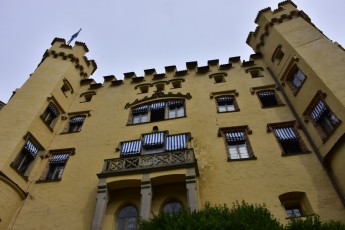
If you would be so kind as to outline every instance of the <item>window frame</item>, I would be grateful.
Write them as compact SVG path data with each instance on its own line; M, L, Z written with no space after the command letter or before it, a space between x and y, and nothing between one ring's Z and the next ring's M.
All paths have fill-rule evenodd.
M267 131L268 133L272 132L282 152L281 156L288 156L304 154L312 152L307 148L307 147L297 129L296 122L294 121L290 121L286 122L272 123L267 124ZM286 149L284 147L284 143L281 142L287 142L290 141L298 142L298 147L299 147L301 151L299 152L290 153L286 153ZM292 130L288 130L293 132L293 134L286 134L286 135L290 137L288 139L290 140L282 140L277 136L276 129L280 129L280 131L282 131L281 129L290 129ZM291 140L292 135L293 136L295 136L296 140ZM279 135L285 135L284 133Z
M61 115L61 111L60 111L58 106L54 103L50 101L48 105L44 111L40 116L42 120L49 129L51 131L53 131L53 129L57 121Z
M16 157L12 163L10 165L14 170L26 180L27 180L30 174L34 164L35 160L40 156L41 156L44 151L44 148L30 132L28 132L24 137L25 141ZM29 157L32 159L29 159L30 161L26 163L25 170L22 171L22 167L24 163L27 159ZM32 150L34 147L37 151L33 157L32 153L28 153L31 151L27 149L29 148ZM27 155L31 154L31 157Z
M256 94L260 102L261 106L263 109L270 108L279 107L284 105L278 96L276 90L272 89L262 89L264 90L260 90L256 92ZM264 93L273 93L273 96L268 96L274 98L276 102L276 104L274 105L264 105L264 102L261 100L264 98L259 96L261 95L258 95Z
M271 61L275 64L279 66L285 55L285 54L282 50L282 45L278 45L276 49L274 51L272 55Z
M167 214L178 215L182 213L184 209L183 203L176 199L170 199L166 201L162 204L161 209L161 211ZM168 204L169 205L171 204L178 204L180 206L180 210L179 212L175 212L175 210L172 210L172 212L168 211L170 210L165 210ZM176 205L174 208L175 209Z
M329 138L335 131L338 128L342 122L335 113L331 110L329 106L326 102L326 95L327 94L323 93L319 90L313 98L306 109L303 113L305 119L304 120L306 123L310 121L310 119L313 125L323 142L326 142ZM332 127L330 128L333 130L327 131L325 130L318 121L319 121L320 118L325 118L326 114L326 112L328 116L330 113L334 120L334 122L338 122ZM316 121L315 118L316 115L320 115L318 119ZM332 124L331 118L327 118L330 124L331 122ZM320 111L323 110L325 111Z
M148 123L157 122L168 120L181 118L186 117L186 102L184 99L178 98L171 98L173 99L163 100L158 100L138 105L131 107L127 125L135 125ZM175 117L170 117L170 111L171 111L170 107L169 102L173 102L175 101L180 101L184 104L183 105L177 108L182 108L183 112L179 112L184 114L181 115L177 112ZM155 104L159 104L157 103L164 103L164 108L162 109L153 110L151 107ZM142 106L144 111L144 108L144 107L148 107L145 110L147 110L148 111L139 112L135 114L133 112L137 109L141 108ZM134 122L135 117L139 117L139 121L138 122ZM143 121L142 120L143 117L146 117ZM156 119L153 119L155 115ZM162 112L163 114L164 112L164 118L163 116Z
M305 192L295 191L293 192L287 192L278 196L279 199L283 210L284 210L286 218L287 219L303 217L314 215L314 213L310 203ZM299 216L291 216L288 211L293 209L298 209L301 215Z
M217 113L225 113L236 112L240 111L236 98L236 95L232 94L226 94L228 95L223 95L217 96L215 97L215 101L217 109ZM219 105L220 101L218 100L221 98L226 98L224 97L228 97L232 99L233 101L232 106L234 107L233 110L229 110L225 109L225 111L221 111L219 107L224 105ZM225 108L227 105L226 103Z
M130 229L136 229L138 226L139 213L137 207L134 205L130 203L129 203L119 208L116 217L117 222L116 225L116 229L122 230L123 229L128 229L128 220L131 218L135 218L135 227ZM133 208L135 210L136 214L136 216L120 217L122 211L127 208ZM120 226L120 218L123 219L124 219L124 225L122 226Z
M307 77L303 71L299 68L297 64L293 64L291 68L289 70L285 78L285 81L288 86L293 93L294 96L296 96L303 86L307 79ZM296 77L298 72L300 72L303 74L304 78L299 87L298 87L292 82L294 81Z
M229 127L219 128L218 135L219 137L223 137L223 138L227 153L227 161L235 161L252 160L256 160L257 158L254 153L249 139L248 135L252 134L252 132L247 125L243 125L245 126L237 126ZM245 146L248 157L242 158L232 158L231 155L228 135L226 134L233 133L233 136L237 136L240 132L242 136L239 141L244 141ZM238 144L239 146L238 142L235 146L238 151L239 155L240 155Z

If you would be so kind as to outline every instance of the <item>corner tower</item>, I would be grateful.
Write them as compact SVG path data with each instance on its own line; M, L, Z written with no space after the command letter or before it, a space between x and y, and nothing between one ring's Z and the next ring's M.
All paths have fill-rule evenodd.
M75 97L80 87L80 80L87 78L96 70L96 63L92 60L88 60L84 55L89 51L84 43L76 42L73 47L65 44L65 39L55 38L52 43L52 47L45 52L41 61L37 68L30 76L23 86L17 90L6 106L1 111L0 117L4 122L0 122L0 145L3 147L0 155L0 191L4 194L0 198L0 229L4 229L10 224L11 219L21 206L21 202L28 194L27 192L37 168L41 162L41 158L49 147L56 133L56 129L61 122L61 119L68 110Z

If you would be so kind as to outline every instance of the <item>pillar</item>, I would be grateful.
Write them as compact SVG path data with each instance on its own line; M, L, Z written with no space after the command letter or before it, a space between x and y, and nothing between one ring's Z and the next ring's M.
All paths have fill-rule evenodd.
M141 183L141 192L140 211L140 217L145 220L149 219L150 217L151 210L152 196L152 191L151 182L148 174L144 174Z
M106 182L106 178L101 178L99 181L98 186L96 200L96 205L93 217L91 228L91 230L102 230L103 219L105 215L106 210L108 201L108 191Z
M187 198L187 202L188 206L191 211L197 210L199 209L197 192L196 175L194 167L189 169L187 169L186 180Z

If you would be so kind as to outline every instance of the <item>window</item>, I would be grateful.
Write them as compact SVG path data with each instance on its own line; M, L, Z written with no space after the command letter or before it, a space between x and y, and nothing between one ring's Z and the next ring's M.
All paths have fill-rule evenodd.
M81 103L86 102L90 102L92 99L95 94L96 96L96 92L92 91L87 92L83 93L79 96L84 98L83 102L82 100Z
M172 201L167 202L164 206L163 208L163 212L165 213L174 214L178 214L182 213L183 208L182 207L181 203L177 201L172 200Z
M283 52L281 48L283 47L280 44L275 50L272 56L272 62L273 62L277 65L279 65L283 58L285 54Z
M163 91L165 88L165 84L161 84L163 83L159 84L155 84L156 90L157 91Z
M287 219L288 218L292 218L306 216L314 214L309 201L307 198L306 194L303 192L289 192L283 194L279 196L279 199L285 211Z
M251 146L247 136L248 135L246 134L251 132L248 128L247 126L238 126L240 127L222 128L220 130L223 134L226 141L226 144L228 152L228 160L235 160L252 159L256 159L256 158L252 152Z
M311 117L315 126L317 127L322 137L328 137L333 131L340 123L340 121L335 115L329 108L323 100L320 100L316 105L312 111L311 113Z
M69 157L69 154L67 153L63 154L58 154L51 156L49 163L49 167L45 180L60 180L66 164Z
M216 98L217 105L218 109L218 112L222 113L223 112L230 112L237 111L239 110L237 105L235 97L231 95L232 96L221 96Z
M11 165L14 169L15 169L22 175L26 177L28 177L30 170L31 167L33 163L39 152L43 150L38 143L31 138L29 134L28 135L27 133L28 137L22 149L18 155L15 160Z
M67 97L71 95L72 95L73 91L72 87L69 82L65 79L63 80L63 84L61 88L62 93Z
M136 230L137 228L138 212L136 208L132 205L128 205L121 209L118 215L117 228L117 230Z
M172 151L187 149L188 147L188 142L190 134L187 133L171 135L167 135L167 132L155 132L153 133L143 134L142 139L122 142L120 144L121 153L121 157L127 157L136 156L141 154L152 154L165 152Z
M220 83L225 82L225 78L223 74L217 74L219 75L215 75L213 76L215 83Z
M185 115L184 100L176 99L178 100L161 101L148 104L137 107L132 109L132 111L131 124L135 124L149 122L153 122L182 117L186 116Z
M48 107L46 109L42 115L41 116L41 117L45 123L48 127L53 128L55 124L60 113L58 109L53 103L49 103Z
M84 115L80 115L82 116L78 116L72 117L69 121L68 127L68 131L69 133L76 132L80 132L86 116Z
M250 75L251 73L252 78L256 78L263 77L263 75L259 69L252 69L254 70L250 70Z
M149 89L149 85L142 85L144 86L140 86L138 87L141 93L148 93Z
M293 92L296 96L297 93L300 89L304 82L306 78L306 77L302 71L296 66L298 65L294 65L289 72L287 76L286 81L289 87Z
M184 79L180 80L172 80L171 83L173 88L181 88L182 86L182 81L184 81Z
M279 124L269 124L270 127L274 133L283 151L284 156L301 153L305 153L308 152L308 151L304 143L300 137L297 131L293 126L292 123L288 124L281 124L277 123Z
M280 101L277 97L276 92L273 90L265 90L257 92L257 94L260 100L262 107L262 108L266 108L279 106L282 105Z

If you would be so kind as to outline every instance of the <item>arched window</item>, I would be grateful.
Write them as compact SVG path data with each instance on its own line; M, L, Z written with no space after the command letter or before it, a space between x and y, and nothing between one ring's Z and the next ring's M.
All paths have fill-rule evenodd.
M137 225L138 213L136 208L132 205L127 205L121 209L118 215L117 228L115 229L120 230L135 230Z
M181 203L175 200L173 200L168 202L164 205L163 210L164 213L177 214L181 213L183 208L182 207Z

